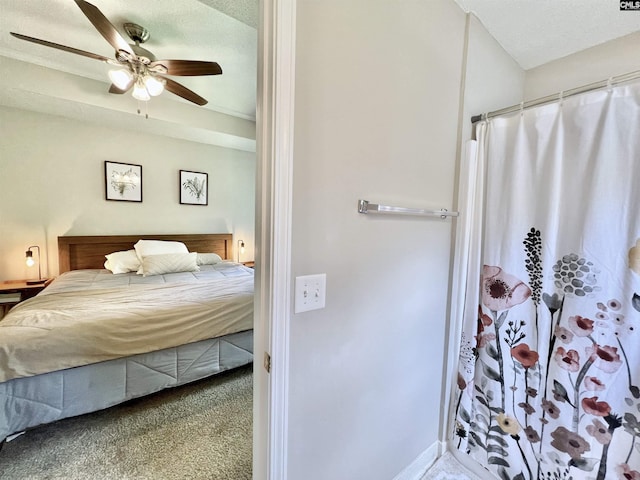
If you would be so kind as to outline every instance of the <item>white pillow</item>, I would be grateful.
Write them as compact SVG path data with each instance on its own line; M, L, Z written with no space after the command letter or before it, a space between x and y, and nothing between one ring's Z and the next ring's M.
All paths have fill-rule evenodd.
M145 240L139 240L134 246L135 251L141 265L137 272L139 274L144 274L144 270L142 266L144 256L177 253L189 253L185 244L181 242L173 241Z
M104 266L108 270L115 274L119 274L131 272L136 272L141 265L135 250L132 249L127 251L120 251L105 255L106 260Z
M221 257L214 253L197 253L197 265L209 265L218 263L223 261Z
M197 253L175 253L150 255L143 257L142 268L144 276L158 275L167 273L188 272L198 271L197 258Z

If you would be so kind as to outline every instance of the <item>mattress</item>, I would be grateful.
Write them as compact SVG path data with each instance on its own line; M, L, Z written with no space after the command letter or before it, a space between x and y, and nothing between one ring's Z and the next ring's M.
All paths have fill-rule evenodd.
M115 275L105 270L78 270L64 273L39 295L18 305L0 321L0 382L162 349L251 329L253 324L253 270L233 262L221 262L213 265L203 265L201 271L176 273L144 277L134 273Z
M253 270L232 262L221 262L213 265L203 265L199 272L185 272L146 277L134 274L114 275L105 270L81 270L64 273L37 296L16 306L0 323L0 439L35 426L101 409L167 388L182 385L253 361Z

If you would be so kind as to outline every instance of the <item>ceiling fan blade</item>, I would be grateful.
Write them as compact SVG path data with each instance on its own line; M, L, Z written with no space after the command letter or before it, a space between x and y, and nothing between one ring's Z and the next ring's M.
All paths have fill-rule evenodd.
M90 21L99 32L116 51L123 50L135 57L135 54L131 47L99 9L92 4L83 0L75 0L76 3Z
M165 89L172 93L181 97L198 105L202 106L208 103L208 101L186 87L177 82L165 77L160 77L167 81L166 82Z
M20 34L14 32L10 32L12 36L13 36L19 39L42 45L54 48L84 56L101 61L108 62L110 59L107 57L82 50L71 47L36 38Z
M217 75L222 74L222 69L219 64L215 62L203 61L181 60L159 60L150 63L150 68L159 65L166 67L167 71L166 73L170 75L181 76Z

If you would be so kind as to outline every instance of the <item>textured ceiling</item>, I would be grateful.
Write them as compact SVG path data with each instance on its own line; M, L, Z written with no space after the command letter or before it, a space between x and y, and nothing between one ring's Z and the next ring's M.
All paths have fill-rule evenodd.
M640 30L640 11L619 11L620 0L455 0L464 10L474 13L493 36L512 57L526 70L585 49Z
M259 10L258 0L200 0L202 3L220 11L231 17L244 23L256 29L258 28Z

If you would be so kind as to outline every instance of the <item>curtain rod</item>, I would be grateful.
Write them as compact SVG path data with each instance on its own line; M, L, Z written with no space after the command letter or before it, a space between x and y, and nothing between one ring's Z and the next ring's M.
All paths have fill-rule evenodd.
M519 111L524 109L555 102L561 99L598 89L634 80L640 78L640 70L617 76L610 77L609 79L593 83L547 96L525 102L498 110L473 116L471 118L471 122L474 123L491 118Z

